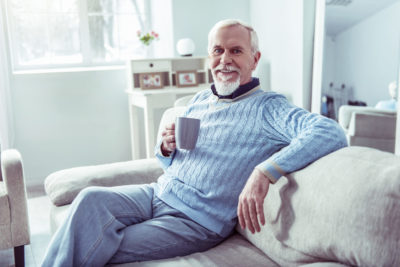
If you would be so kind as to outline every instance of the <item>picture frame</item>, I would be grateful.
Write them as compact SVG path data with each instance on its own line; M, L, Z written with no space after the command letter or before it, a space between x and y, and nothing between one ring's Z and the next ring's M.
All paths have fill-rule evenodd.
M161 72L153 72L151 73L141 73L139 74L139 78L140 88L144 90L149 89L160 89L164 87L163 73Z
M198 74L196 70L189 70L185 71L176 71L176 86L179 87L192 87L197 86L199 82L198 79Z

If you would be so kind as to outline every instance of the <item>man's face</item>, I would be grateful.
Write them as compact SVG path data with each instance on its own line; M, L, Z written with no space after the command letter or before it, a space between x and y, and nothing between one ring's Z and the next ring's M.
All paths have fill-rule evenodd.
M230 84L237 82L239 78L239 84L242 85L251 81L251 76L252 72L256 67L261 54L258 52L254 55L251 50L250 34L248 30L241 26L236 25L221 28L216 33L211 43L211 50L209 55L210 61L210 66L215 83Z

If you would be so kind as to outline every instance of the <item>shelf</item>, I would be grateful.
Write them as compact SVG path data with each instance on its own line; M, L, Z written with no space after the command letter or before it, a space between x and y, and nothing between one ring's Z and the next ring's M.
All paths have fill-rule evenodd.
M139 89L128 89L124 91L128 94L153 95L151 94L166 94L170 93L177 94L186 94L195 93L201 90L205 89L210 88L210 84L204 84L204 85L193 87L188 87L180 88L173 86L175 87L166 87L162 89L149 89L145 90Z
M143 59L134 59L127 61L126 65L127 93L129 101L129 105L131 137L131 150L133 159L142 158L140 151L144 144L147 158L152 157L154 148L156 142L157 126L159 123L158 118L155 114L158 109L168 108L173 106L176 99L185 95L189 95L194 94L202 90L209 88L212 81L212 77L211 72L208 67L208 57L183 57L181 58L165 58ZM197 77L196 86L186 87L175 87L177 71L197 71ZM141 89L140 84L153 88L163 87L159 89ZM140 136L141 129L144 129L145 138L144 143ZM143 120L139 115L138 109L143 109ZM144 73L153 73L152 77L140 75Z

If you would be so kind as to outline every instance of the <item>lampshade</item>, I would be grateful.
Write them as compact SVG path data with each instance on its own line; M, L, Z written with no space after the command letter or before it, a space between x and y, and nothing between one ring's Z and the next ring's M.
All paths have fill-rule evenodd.
M195 45L192 39L188 38L183 38L178 41L176 47L178 53L182 56L192 56L193 53L195 49Z

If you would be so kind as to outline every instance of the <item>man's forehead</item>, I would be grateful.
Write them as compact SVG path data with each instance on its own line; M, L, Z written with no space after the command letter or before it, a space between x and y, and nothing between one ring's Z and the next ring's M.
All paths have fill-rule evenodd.
M238 48L242 48L246 47L250 45L250 34L248 30L242 26L240 25L236 25L234 26L230 26L221 28L217 30L212 41L212 47L221 46L232 48L236 47Z

